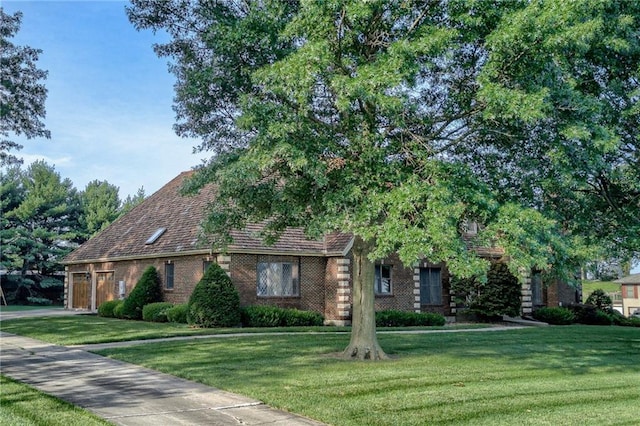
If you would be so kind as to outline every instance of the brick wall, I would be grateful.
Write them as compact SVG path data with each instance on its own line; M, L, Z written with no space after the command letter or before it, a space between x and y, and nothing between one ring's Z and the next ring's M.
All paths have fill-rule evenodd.
M545 287L545 300L546 306L552 307L561 306L567 306L567 305L580 302L581 298L578 290L559 280L554 280Z
M164 300L173 303L186 303L196 284L201 278L203 274L203 262L207 260L214 260L211 257L200 255L155 259L131 260L115 262L106 262L82 265L71 265L66 268L70 278L73 273L83 273L88 272L93 275L98 272L114 272L115 283L113 290L113 298L118 298L119 281L125 281L126 295L131 292L146 269L150 266L156 267L160 277ZM170 290L165 288L165 263L171 261L174 265L174 288ZM68 294L69 281L67 278L67 288L65 292L67 299L65 306L71 307Z
M326 259L320 257L256 255L246 254L232 254L229 267L231 279L239 292L242 306L259 305L272 305L287 308L294 308L302 310L311 310L325 314L325 288L324 284ZM299 264L299 295L279 297L257 295L257 265L261 262L289 262Z
M186 303L197 283L202 278L204 262L216 262L228 272L240 295L241 306L258 305L273 305L285 308L294 308L302 310L312 310L323 314L327 323L348 324L351 318L352 299L351 257L328 258L301 256L280 256L241 254L230 255L199 255L99 263L88 265L71 265L67 267L68 277L72 277L72 273L91 273L113 271L115 276L113 298L118 298L118 281L124 281L126 285L126 296L130 293L146 268L153 266L157 269L161 278L164 300L173 303ZM451 315L447 268L442 268L443 298L443 306L419 306L419 271L417 279L414 267L404 267L396 255L380 262L392 266L392 295L377 295L375 299L375 310L394 309L412 311L416 310L440 312L446 315ZM299 264L299 295L284 297L266 297L257 295L257 266L258 262L290 262ZM174 289L165 289L165 265L168 261L174 264ZM435 266L424 262L421 266Z
M391 256L376 263L376 264L391 265L391 282L392 292L388 295L380 295L376 294L375 299L375 310L380 311L389 309L411 311L414 309L414 284L413 269L410 267L405 267L396 255Z

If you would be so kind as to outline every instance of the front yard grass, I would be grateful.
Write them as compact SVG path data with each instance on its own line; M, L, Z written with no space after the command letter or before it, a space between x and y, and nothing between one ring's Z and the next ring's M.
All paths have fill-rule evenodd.
M0 407L0 425L26 425L77 426L110 425L112 424L87 411L74 406L57 398L45 394L31 387L0 375Z
M350 327L297 327L265 328L218 328L214 329L192 328L185 324L169 323L158 323L98 317L94 315L72 315L64 316L27 318L4 320L0 323L0 330L10 333L17 334L60 345L79 345L136 340L144 340L178 336L246 333L283 332L294 332L298 333L311 332L350 332ZM486 324L464 325L451 325L444 327L422 327L413 329L427 329L432 330L470 328L485 328L491 326ZM392 327L384 330L394 330ZM407 327L400 330L408 330Z
M335 355L348 344L348 335L326 334L234 337L183 342L156 343L126 348L103 350L98 353L259 399L270 405L336 425L512 425L637 425L640 413L640 330L631 328L587 326L578 325L498 331L436 334L384 334L379 336L381 345L394 359L376 363L344 361Z

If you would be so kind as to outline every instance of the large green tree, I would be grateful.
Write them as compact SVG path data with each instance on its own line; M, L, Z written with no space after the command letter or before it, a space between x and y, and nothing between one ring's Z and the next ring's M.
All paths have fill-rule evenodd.
M35 272L41 275L48 275L63 268L58 262L78 243L80 207L79 197L70 180L61 178L54 168L41 161L32 164L24 171L17 166L13 166L5 173L0 174L2 202L2 227L0 234L2 241L2 264L7 270L18 272L23 276Z
M88 183L84 191L80 194L82 211L81 219L81 223L86 233L86 237L89 238L104 229L120 215L121 203L119 196L119 188L105 181L94 180Z
M42 137L49 138L51 133L46 129L42 120L45 116L45 100L48 93L42 81L47 77L47 72L37 68L36 62L42 51L28 46L17 46L10 41L19 30L23 13L18 12L12 15L6 14L1 6L0 9L0 166L8 165L22 161L9 151L22 149L20 144L9 139L12 134L16 136L24 135L28 138Z
M588 97L581 85L592 86L607 75L616 60L630 61L621 89L631 107L602 111L610 122L637 119L637 62L622 43L637 43L638 12L624 2L576 1L559 7L553 2L511 0L498 3L469 0L431 1L274 1L158 2L134 0L127 13L136 27L168 31L173 40L156 48L157 53L175 59L177 132L203 138L201 147L215 154L193 181L193 187L215 181L220 189L205 227L219 246L229 242L228 230L242 227L249 221L266 220L265 240L274 240L287 226L300 226L315 237L336 229L354 234L353 333L344 356L365 359L385 358L375 336L373 261L396 251L407 265L424 256L434 262L444 261L458 277L482 275L489 265L468 249L461 228L467 219L484 223L477 243L501 245L513 271L569 267L586 244L604 238L570 222L577 208L552 199L569 195L571 203L582 201L581 209L604 209L602 192L585 191L589 182L578 178L589 168L578 161L573 172L565 162L572 159L573 135L580 135L582 143L595 148L581 150L582 159L614 167L615 148L580 132L579 119L595 128L596 115L572 114L564 109L591 109L584 103L620 105L620 99L609 100L606 90ZM637 159L637 127L621 124L610 132L628 132L632 147L618 169L625 177L621 196L633 197L638 183L637 171L628 171ZM607 29L617 22L623 26L602 43L588 30L599 22ZM615 51L608 60L592 60L589 47L598 43ZM628 230L621 226L605 236L622 236ZM566 63L575 63L577 68L562 74ZM536 158L542 153L557 162L550 163ZM638 214L627 204L623 212Z

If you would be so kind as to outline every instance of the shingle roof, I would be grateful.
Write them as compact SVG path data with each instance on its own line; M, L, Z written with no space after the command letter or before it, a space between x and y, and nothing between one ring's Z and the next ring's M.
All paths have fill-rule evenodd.
M614 281L615 283L626 284L640 284L640 273L636 273L638 274L632 274L622 278Z
M64 258L62 263L68 264L98 261L166 256L196 253L208 253L210 248L199 240L200 225L205 216L207 204L215 197L215 185L207 185L197 195L186 196L180 195L180 189L185 179L194 172L183 172L118 220ZM234 241L228 248L228 252L281 253L290 253L300 255L333 255L346 254L350 248L352 238L350 234L337 233L328 235L323 241L308 240L301 229L291 228L284 233L278 242L271 246L266 246L257 234L263 229L261 224L250 224L244 231L231 231ZM153 244L144 244L159 228L167 228Z

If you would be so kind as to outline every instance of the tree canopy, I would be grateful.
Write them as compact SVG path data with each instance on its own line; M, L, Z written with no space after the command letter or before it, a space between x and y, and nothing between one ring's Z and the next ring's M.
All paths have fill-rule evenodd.
M462 228L468 220L483 224L475 243L501 246L513 272L553 268L570 271L596 247L637 256L640 197L638 134L640 6L635 2L581 0L566 2L512 0L499 3L469 0L431 1L222 1L210 2L133 0L128 15L136 27L167 31L173 39L155 49L159 55L171 57L176 83L177 132L203 138L201 148L214 154L193 182L193 187L214 181L220 188L205 227L221 246L229 242L228 231L252 221L267 221L265 238L273 241L287 226L303 226L310 236L337 230L355 234L354 256L364 278L354 277L354 281L354 330L361 302L367 305L362 321L367 322L372 310L372 261L396 252L407 265L420 258L446 263L453 274L463 277L483 274L489 265L469 249Z
M80 210L80 204L77 192L69 179L62 179L52 167L41 161L32 164L24 171L17 167L10 168L7 173L0 174L2 195L2 227L0 231L2 239L2 265L10 271L18 271L23 275L34 270L39 274L46 275L62 269L58 261L77 244Z
M24 135L28 138L42 137L49 138L50 134L42 121L45 116L45 103L47 91L43 83L47 76L47 72L38 68L36 63L42 51L28 46L17 46L10 41L19 30L23 13L17 12L13 15L6 14L0 6L0 139L0 166L8 165L21 161L9 151L18 150L22 148L20 144L9 139L12 134L16 136Z
M82 225L86 230L88 238L96 234L104 229L112 222L119 217L120 213L121 202L118 195L119 188L105 181L94 180L87 185L84 191L81 195L81 199L83 214L81 220Z

